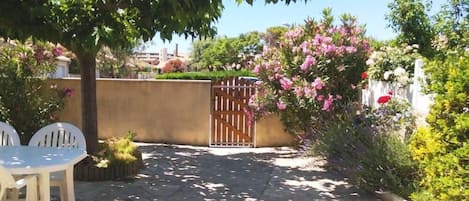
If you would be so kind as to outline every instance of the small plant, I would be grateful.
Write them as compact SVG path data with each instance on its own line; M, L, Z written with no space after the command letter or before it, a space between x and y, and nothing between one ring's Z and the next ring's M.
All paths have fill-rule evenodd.
M135 162L137 158L135 154L137 147L133 142L133 138L137 135L133 132L129 131L126 136L118 138L112 138L107 140L103 143L100 144L100 150L95 156L91 156L96 163L96 167L102 168L106 168L113 165L124 164L129 164Z
M408 139L415 129L416 125L415 121L416 117L413 114L411 106L408 100L398 97L394 97L391 92L378 98L379 107L375 109L366 106L362 112L362 119L366 119L368 127L375 130L372 132L389 135L393 135L403 140Z

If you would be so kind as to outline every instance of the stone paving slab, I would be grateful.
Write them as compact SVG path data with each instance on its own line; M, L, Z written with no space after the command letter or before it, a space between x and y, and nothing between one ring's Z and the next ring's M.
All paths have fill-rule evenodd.
M373 195L363 192L349 184L343 176L328 172L322 167L325 162L319 158L310 157L306 158L297 158L295 150L288 148L215 148L158 144L139 144L139 149L143 154L145 168L135 177L117 181L93 182L75 182L75 190L77 201L153 201L166 200L170 201L189 200L263 200L268 201L305 200L377 200ZM59 200L57 192L53 191L53 200Z

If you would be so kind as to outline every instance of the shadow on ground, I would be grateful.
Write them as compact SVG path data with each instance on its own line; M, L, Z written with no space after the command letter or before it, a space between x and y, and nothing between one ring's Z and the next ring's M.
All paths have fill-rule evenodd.
M76 197L78 201L95 201L158 200L263 200L270 201L287 200L377 200L374 197L351 186L345 177L327 171L323 168L325 161L318 158L298 158L294 150L287 148L258 148L254 149L230 148L215 148L169 145L154 144L140 144L139 148L143 154L145 167L139 174L134 177L119 181L93 182L76 182Z

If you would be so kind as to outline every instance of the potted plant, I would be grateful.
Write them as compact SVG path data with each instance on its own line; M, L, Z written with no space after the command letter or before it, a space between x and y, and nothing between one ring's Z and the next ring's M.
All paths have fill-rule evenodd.
M95 155L91 155L76 165L74 173L75 179L85 181L96 181L117 179L127 177L136 174L143 166L141 154L137 149L137 145L132 141L135 136L134 132L129 131L126 136L108 139L100 143L99 151Z

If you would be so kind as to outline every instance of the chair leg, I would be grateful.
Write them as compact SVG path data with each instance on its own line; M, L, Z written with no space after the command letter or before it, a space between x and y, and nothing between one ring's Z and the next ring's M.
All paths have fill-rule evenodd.
M68 201L67 190L66 182L62 182L59 187L60 195L60 200L63 201Z
M39 200L38 197L38 185L37 180L35 177L34 179L30 179L27 183L26 196L26 201L35 201Z
M4 200L6 197L6 188L1 188L0 191L0 200Z
M7 193L10 199L17 200L19 199L19 189L10 189L8 193Z

